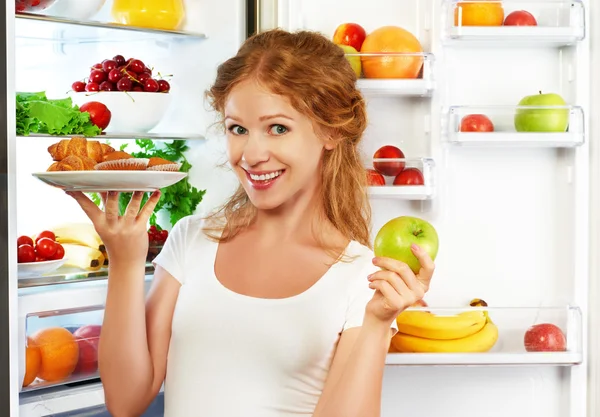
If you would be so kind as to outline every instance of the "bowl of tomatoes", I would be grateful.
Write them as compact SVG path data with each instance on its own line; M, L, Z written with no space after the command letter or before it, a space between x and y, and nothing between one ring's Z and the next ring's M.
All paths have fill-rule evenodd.
M19 278L35 278L55 271L63 265L67 260L64 256L65 252L63 246L56 241L56 237L52 231L43 231L34 238L24 235L17 238L17 250L18 274Z
M34 13L40 12L45 10L56 3L57 0L15 0L15 10L17 13L21 13L25 12Z

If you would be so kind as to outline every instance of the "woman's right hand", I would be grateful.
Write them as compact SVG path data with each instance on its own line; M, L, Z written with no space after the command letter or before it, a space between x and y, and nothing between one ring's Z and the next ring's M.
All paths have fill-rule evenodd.
M148 221L160 197L160 191L155 191L140 210L140 207L144 192L134 192L123 216L119 216L118 192L113 191L101 194L104 203L105 211L103 211L82 192L65 192L74 198L92 222L104 245L111 263L119 262L132 262L141 261L146 259L149 244L147 230Z

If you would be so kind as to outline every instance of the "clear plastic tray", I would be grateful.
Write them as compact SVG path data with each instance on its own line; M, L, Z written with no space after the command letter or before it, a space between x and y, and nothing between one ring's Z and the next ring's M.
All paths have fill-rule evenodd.
M433 198L435 189L434 184L434 172L435 164L433 159L429 158L373 158L368 168L369 184L368 191L370 198L381 198L411 200L427 200Z
M449 143L465 146L513 146L536 147L575 147L583 144L585 136L583 108L576 106L453 106L448 109L446 138ZM516 114L523 111L527 113L527 126L537 131L539 126L547 127L546 123L534 123L534 119L541 116L548 119L549 123L552 123L552 116L558 113L564 117L567 128L565 132L557 128L555 132L532 131L517 131L516 124ZM466 131L462 124L466 117L472 115L484 115L493 125L493 131ZM479 118L478 124L483 120Z
M411 308L406 312L422 314L404 323L405 328L399 325L399 330L414 333L408 337L400 334L394 337L386 363L390 365L574 365L582 362L582 323L581 310L574 306L559 306L555 307L493 307L433 308L429 307ZM481 325L481 317L473 316L468 319L456 317L452 319L444 318L443 326L422 315L454 316L465 313L472 315L487 314L495 328L489 328L489 323ZM465 331L469 323L473 326L473 330ZM413 323L413 327L406 327L406 323ZM453 336L455 340L441 340Z
M430 53L363 53L349 54L345 56L350 59L356 59L356 63L361 62L361 75L356 84L364 95L369 96L407 96L430 97L434 90L433 68L434 56ZM416 77L407 77L408 72L403 69L419 63L423 63L420 70Z
M533 26L514 26L510 25L488 26L462 25L470 11L464 7L475 7L471 4L484 3L490 3L490 1L480 0L469 0L468 2L452 0L444 0L444 40L445 44L478 43L493 43L509 46L529 46L543 44L558 46L570 45L584 39L586 35L585 18L585 10L583 2L579 0L570 1L562 0L526 0L502 1L503 15L503 22L510 13L517 11L527 11L535 18L537 25ZM478 19L472 22L477 23Z

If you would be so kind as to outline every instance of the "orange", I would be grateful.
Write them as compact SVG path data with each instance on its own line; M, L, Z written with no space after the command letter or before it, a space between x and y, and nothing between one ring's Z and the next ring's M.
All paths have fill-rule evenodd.
M41 364L39 372L37 376L42 379L49 382L55 382L63 380L70 376L77 364L79 356L79 348L75 337L67 329L60 327L51 327L36 332L32 337L33 342L39 349L41 356Z
M39 372L41 365L41 354L39 349L34 343L32 339L28 337L25 355L25 374L23 382L23 387L30 385L36 378Z
M423 52L422 46L417 38L410 32L400 27L394 26L385 26L379 28L367 35L361 47L361 53L419 53ZM363 73L366 78L417 78L423 65L423 56L419 55L397 56L384 56L379 57L367 56L361 56Z
M504 12L501 1L484 2L458 2L454 11L454 22L455 26L502 26L504 19ZM462 21L459 25L459 10L462 10Z

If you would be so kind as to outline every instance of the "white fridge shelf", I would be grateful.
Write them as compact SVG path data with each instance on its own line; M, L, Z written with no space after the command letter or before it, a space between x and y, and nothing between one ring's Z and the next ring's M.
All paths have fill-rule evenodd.
M569 353L559 352L557 353L525 353L521 354L507 353L483 353L463 354L423 353L419 354L415 353L388 353L386 360L386 366L499 366L538 365L570 366L582 363L582 353Z
M435 193L434 180L434 172L435 164L433 159L429 158L372 158L370 166L367 167L367 172L369 185L368 190L368 194L371 199L428 200L434 197Z
M500 6L479 0L470 1L466 4L449 0L444 1L444 29L443 40L445 44L454 46L478 44L513 47L549 46L565 46L574 44L584 39L586 35L585 18L585 9L583 3L579 0L570 1L562 0L523 0L503 1ZM505 25L507 16L516 11L525 11L530 13L536 21L536 25L524 26ZM480 6L502 11L497 21L487 23L491 26L484 26L483 22L479 22L480 18L474 16L473 9Z
M536 147L567 148L580 146L585 142L584 119L583 109L578 106L510 106L496 105L494 106L450 106L447 112L447 124L445 136L447 142L454 145L467 146L478 146ZM527 119L523 126L523 113ZM557 122L556 117L563 120Z
M434 55L430 53L360 53L354 54L346 53L346 57L357 65L361 62L361 76L357 81L357 86L365 96L385 96L392 97L396 96L417 97L431 97L435 87L433 76ZM419 73L416 78L412 77L406 77L406 68L416 64L422 65Z

